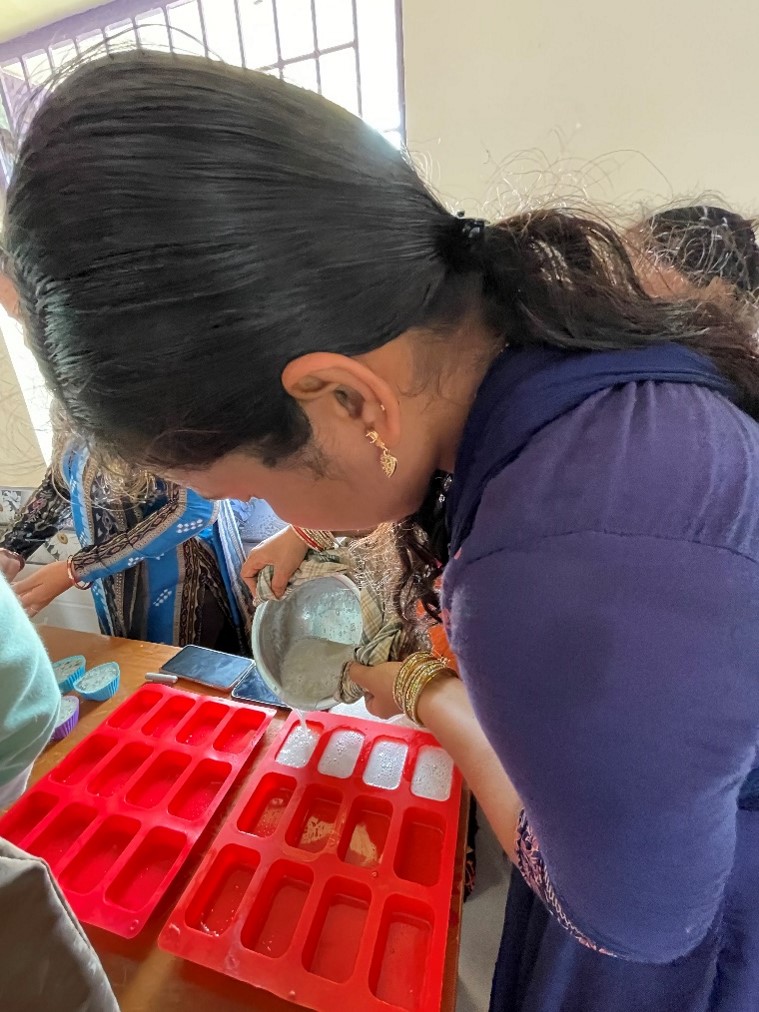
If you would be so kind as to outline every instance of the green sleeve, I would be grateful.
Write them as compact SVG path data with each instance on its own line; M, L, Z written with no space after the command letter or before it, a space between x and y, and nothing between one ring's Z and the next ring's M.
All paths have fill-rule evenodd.
M61 697L50 661L36 632L7 583L0 576L0 786L17 776L35 760L49 740L57 718Z

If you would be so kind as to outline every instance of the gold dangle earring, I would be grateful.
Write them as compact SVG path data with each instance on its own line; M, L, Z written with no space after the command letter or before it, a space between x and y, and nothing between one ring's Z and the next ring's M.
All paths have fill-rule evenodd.
M378 447L381 451L380 461L384 474L389 478L393 476L396 470L398 462L397 458L391 453L380 437L376 430L370 430L366 433L366 437L373 445Z

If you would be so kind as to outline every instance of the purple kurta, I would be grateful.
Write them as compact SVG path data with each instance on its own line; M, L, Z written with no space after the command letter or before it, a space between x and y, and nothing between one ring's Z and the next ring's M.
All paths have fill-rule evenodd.
M520 864L526 880L541 897L531 914L524 906L524 886L514 887L514 916L507 930L494 985L493 1009L526 1012L748 1012L759 1007L759 811L738 811L738 791L757 761L759 709L759 426L721 395L698 386L640 382L603 391L542 429L486 487L471 531L445 572L444 599L452 644L479 720L524 802L525 816L519 835Z

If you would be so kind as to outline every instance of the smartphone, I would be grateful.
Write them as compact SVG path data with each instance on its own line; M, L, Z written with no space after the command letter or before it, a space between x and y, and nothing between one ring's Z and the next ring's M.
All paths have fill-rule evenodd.
M261 703L289 709L285 703L271 691L262 678L254 662L249 671L233 689L232 698L238 700Z
M183 648L171 659L160 668L161 672L174 674L180 678L191 681L228 693L253 667L253 662L248 658L232 655L195 645L188 645Z

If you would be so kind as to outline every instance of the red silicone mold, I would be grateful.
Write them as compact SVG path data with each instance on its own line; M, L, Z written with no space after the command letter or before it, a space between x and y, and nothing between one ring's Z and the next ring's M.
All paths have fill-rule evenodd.
M48 861L78 918L128 938L140 931L255 749L275 712L152 684L138 690L15 804L0 822L0 835Z
M160 948L317 1010L359 1009L363 1012L430 1012L440 1006L458 828L461 780L449 759L426 732L316 712L307 716L308 737L293 714L243 789L195 877L159 937Z

